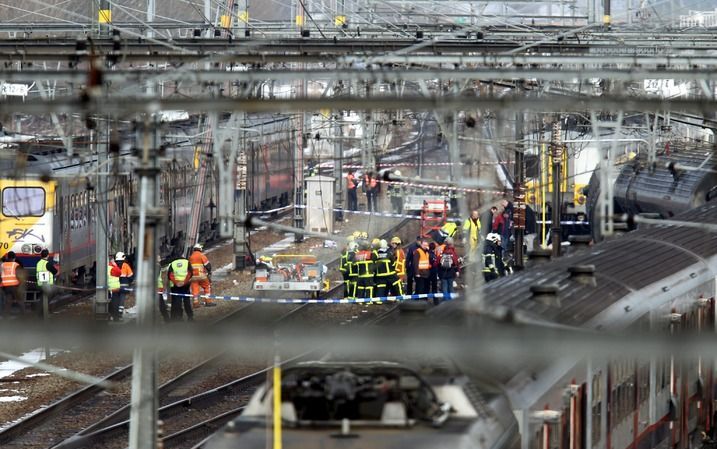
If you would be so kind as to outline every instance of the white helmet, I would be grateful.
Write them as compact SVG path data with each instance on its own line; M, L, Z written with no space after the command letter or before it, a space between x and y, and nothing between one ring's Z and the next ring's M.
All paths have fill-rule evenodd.
M394 173L395 176L402 176L402 174L400 170L395 170Z
M381 239L383 240L380 240L379 247L382 249L388 249L388 243L385 239Z
M501 240L501 236L499 234L495 233L490 233L486 236L486 240L487 240L496 244L499 244Z
M127 258L126 257L125 253L121 252L117 252L115 256L115 260L119 261L123 261Z
M357 251L359 247L358 243L354 241L351 241L348 246L348 250L354 252L352 251Z
M203 245L199 243L197 243L193 246L193 250L194 249L201 251L203 249Z

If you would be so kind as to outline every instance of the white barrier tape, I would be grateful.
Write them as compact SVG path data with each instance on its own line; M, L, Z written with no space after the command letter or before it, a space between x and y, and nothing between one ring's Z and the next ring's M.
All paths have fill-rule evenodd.
M443 293L436 293L434 294L425 294L394 296L387 296L368 298L333 298L321 299L299 298L287 298L279 299L242 296L201 295L197 296L200 298L230 301L263 303L278 304L351 304L374 303L397 302L408 300L415 300L439 298L444 299ZM190 294L176 294L170 293L169 296L173 296L194 297ZM445 300L450 300L460 297L455 293Z
M453 190L462 192L477 193L490 193L494 194L503 195L509 191L513 189L499 190L476 189L457 187L458 186L438 185L424 184L408 182L398 181L393 181L379 180L380 184L381 183L407 186L412 187L426 188L434 190Z
M415 300L439 298L449 300L461 297L455 293L451 294L450 298L444 298L443 293L436 293L434 294L421 294L394 296L385 296L369 298L330 298L322 299L300 298L283 298L279 299L254 297L248 296L232 296L207 294L197 295L198 298L207 299L212 299L226 301L253 302L260 303L285 304L353 304L370 303L399 302L407 300ZM169 296L194 297L192 294L170 293L168 292L158 291L155 293ZM121 288L121 292L133 292L135 288ZM97 287L97 290L106 290L106 287Z
M295 205L294 207L301 209L326 210L330 210L334 212L340 212L350 214L367 215L384 217L391 218L421 219L421 215L411 215L382 212L354 211L344 209L336 208L330 209L315 207L317 208L310 208L304 205ZM458 221L461 219L451 218L447 218L447 221Z
M247 213L254 214L258 214L256 215L263 214L269 214L281 211L287 210L294 207L294 205L287 205L289 206L285 206L273 209L267 210L262 210L250 211Z
M566 225L587 225L591 224L587 221L560 221L561 225L565 224ZM552 220L548 220L544 222L541 220L536 220L537 225L538 224L552 224Z
M401 167L418 167L416 166L427 167L461 165L499 165L514 164L514 162L506 162L504 163L492 161L493 162L479 162L471 164L461 163L462 162L456 163L447 162L437 163L384 163L376 165L378 168ZM344 164L341 168L364 168L363 164Z

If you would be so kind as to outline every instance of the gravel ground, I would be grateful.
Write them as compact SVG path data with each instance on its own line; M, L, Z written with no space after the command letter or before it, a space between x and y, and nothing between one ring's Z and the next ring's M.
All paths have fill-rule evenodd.
M0 394L24 396L26 400L4 403L0 411L0 425L6 425L82 387L77 383L55 376L27 377L39 371L32 369L25 369L15 373L10 379L4 379L0 386L9 390ZM66 353L53 356L48 362L61 367L103 377L130 362L129 355L106 353L83 354ZM342 322L382 311L382 306L342 305L329 306L315 306L295 314L302 319L310 319L318 324ZM42 429L43 436L36 443L28 441L26 445L4 447L47 447L47 443L69 436L97 420L97 412L83 418L69 416ZM251 269L238 272L230 271L213 281L213 292L225 295L237 296L255 294L252 290L253 274ZM183 396L220 384L240 373L255 372L259 367L244 366L238 361L232 361L223 369L217 371L212 378L193 385L191 389L183 391ZM85 406L89 410L98 406L109 413L123 405L129 397L129 383L121 385L118 390L102 394ZM342 234L349 233L356 229L385 228L400 221L395 219L379 219L356 215L349 223L338 224ZM203 307L195 310L196 320L213 320L225 315L245 304L232 301L218 301L216 307ZM292 251L317 254L321 259L338 257L340 250L323 248L323 240L311 238L296 246ZM198 361L184 358L169 361L160 365L160 384L184 371ZM215 270L233 262L233 245L223 244L207 253ZM88 299L65 308L53 318L92 316L92 303ZM254 248L267 246L282 239L286 236L266 230L252 233L252 244ZM341 279L336 271L332 271L331 278L335 280ZM285 306L269 306L288 311ZM131 299L125 306L132 307ZM265 310L261 313L271 314Z

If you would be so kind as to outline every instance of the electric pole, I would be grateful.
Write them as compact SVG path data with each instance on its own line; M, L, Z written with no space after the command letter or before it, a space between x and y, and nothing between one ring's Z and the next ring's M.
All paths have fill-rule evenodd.
M514 185L514 196L513 200L514 208L514 264L517 269L524 269L523 252L523 248L526 219L526 209L524 185L525 181L523 140L524 138L524 124L523 111L519 111L516 116L515 135L516 140L515 159L514 176L515 180Z
M141 134L141 160L136 172L139 180L138 201L139 209L134 208L132 216L137 220L137 230L138 242L136 266L137 277L136 292L138 326L148 329L155 328L155 312L157 281L157 226L164 215L157 203L158 194L157 133L155 124L148 121L138 131L138 138ZM156 349L142 345L134 350L133 361L129 443L130 449L155 449L157 445L157 435L158 403L156 394L157 384L156 370L157 366Z
M97 141L97 172L95 186L95 211L96 215L95 228L96 253L95 274L96 287L93 306L94 315L97 320L108 320L108 290L107 285L108 255L108 213L107 209L108 199L108 180L106 175L100 174L104 171L108 173L108 144L109 134L105 128L109 128L109 120L104 124L100 124L94 134Z
M560 190L561 184L561 173L563 154L564 150L561 139L560 132L560 123L557 119L553 124L551 139L552 171L552 222L551 227L552 257L559 257L561 252L561 226L560 222L561 216L561 194Z

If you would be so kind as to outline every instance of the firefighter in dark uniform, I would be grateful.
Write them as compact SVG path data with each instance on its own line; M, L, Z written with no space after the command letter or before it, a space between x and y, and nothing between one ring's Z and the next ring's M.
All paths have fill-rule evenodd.
M388 295L395 287L394 285L397 279L394 264L388 244L386 240L381 240L380 242L379 249L376 251L374 264L375 266L375 276L376 286L375 297L383 297Z
M344 297L346 298L350 297L350 290L349 263L350 265L349 258L352 255L350 249L352 244L354 240L353 236L349 236L347 245L344 251L341 255L339 269L342 275L344 282Z
M356 296L362 298L369 298L373 297L374 285L374 273L375 275L374 262L369 242L365 241L361 243L360 250L355 255L355 262L358 268L358 275L356 292Z
M483 273L485 281L489 282L505 275L505 269L502 258L501 236L496 233L491 233L486 236L486 240L483 252Z

